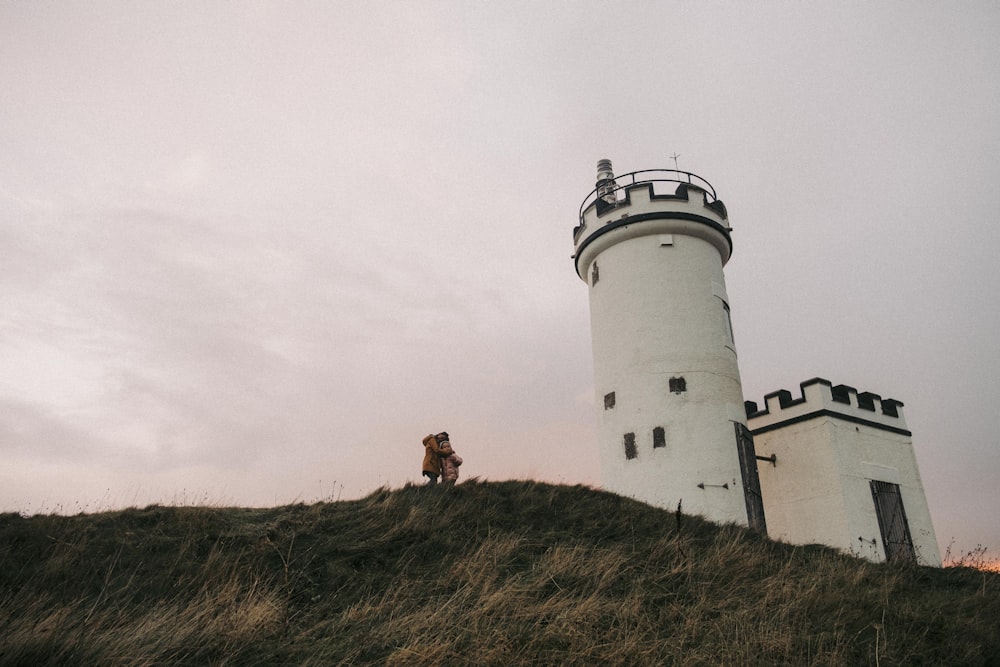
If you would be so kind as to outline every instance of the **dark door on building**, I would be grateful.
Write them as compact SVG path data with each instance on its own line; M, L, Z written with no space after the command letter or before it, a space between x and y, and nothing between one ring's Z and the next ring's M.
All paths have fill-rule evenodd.
M742 423L734 422L747 512L748 524L750 529L766 535L767 533L763 502L760 485L755 450L752 436L748 428Z
M873 480L870 483L879 526L885 550L886 560L892 562L916 562L915 553L898 484Z

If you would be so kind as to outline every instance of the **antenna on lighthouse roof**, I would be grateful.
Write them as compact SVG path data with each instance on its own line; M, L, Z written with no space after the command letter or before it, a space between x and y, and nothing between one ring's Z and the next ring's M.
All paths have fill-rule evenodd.
M612 167L612 163L610 159L600 159L597 165L597 193L599 198L610 204L616 204L616 198L615 191L617 186Z
M677 159L681 156L675 152L673 155L669 156L674 161L675 165L675 172L679 171L678 170L678 161Z

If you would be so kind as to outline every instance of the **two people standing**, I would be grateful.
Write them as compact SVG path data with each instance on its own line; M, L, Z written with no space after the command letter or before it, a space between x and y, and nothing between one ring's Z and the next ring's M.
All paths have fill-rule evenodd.
M435 435L428 435L423 440L425 451L423 462L423 475L428 478L428 485L438 484L438 478L442 477L442 483L453 484L458 480L458 469L462 464L462 460L454 451L450 443L448 432L442 432Z

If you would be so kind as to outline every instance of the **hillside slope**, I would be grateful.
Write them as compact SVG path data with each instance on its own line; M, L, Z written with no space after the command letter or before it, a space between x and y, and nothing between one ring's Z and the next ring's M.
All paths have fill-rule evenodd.
M456 487L380 489L363 500L257 509L158 506L74 517L0 515L0 665L225 665L450 664L513 665L810 664L833 665L996 664L1000 653L1000 575L963 568L938 569L876 565L817 547L804 548L774 543L734 526L719 526L592 489L525 482L482 483L472 480Z

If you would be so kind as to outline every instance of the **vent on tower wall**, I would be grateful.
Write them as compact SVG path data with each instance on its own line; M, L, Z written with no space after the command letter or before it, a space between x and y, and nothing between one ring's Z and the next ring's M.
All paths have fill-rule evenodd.
M682 393L686 391L686 381L684 377L671 377L668 382L670 392L675 393Z
M615 392L610 392L604 396L604 406L605 410L609 410L614 408L616 399Z

